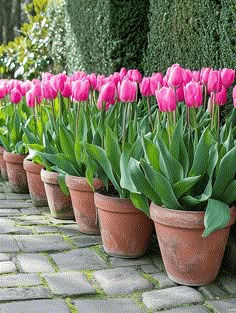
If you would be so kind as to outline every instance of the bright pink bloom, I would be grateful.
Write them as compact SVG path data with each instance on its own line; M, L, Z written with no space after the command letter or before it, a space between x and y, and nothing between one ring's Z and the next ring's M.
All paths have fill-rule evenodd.
M221 77L223 86L228 89L231 86L235 79L235 70L227 68L225 68L221 70Z
M52 100L56 98L57 96L57 91L54 90L51 85L51 81L49 79L47 80L43 80L41 86L42 91L42 95L45 99L50 100Z
M178 64L174 64L169 68L167 77L168 85L172 87L177 88L181 86L183 82L183 68Z
M139 85L141 94L146 97L151 96L152 94L150 83L151 79L150 81L150 77L143 77L143 78L140 84Z
M21 92L22 96L25 96L28 90L29 91L31 88L31 83L28 79L27 81L21 83Z
M64 82L64 87L62 91L61 90L61 95L66 98L70 98L72 94L72 85L71 87L72 83L71 81L68 77L65 83Z
M150 79L150 88L153 96L154 94L155 96L155 93L156 89L160 89L162 87L163 83L163 74L161 73L153 73Z
M111 82L108 82L101 87L101 90L98 99L97 105L100 110L102 110L103 103L105 103L105 110L108 110L110 106L114 104L117 92L114 82L110 81Z
M184 100L184 87L182 86L176 89L176 101L179 102L183 102Z
M29 107L34 108L35 106L35 97L33 91L34 90L29 90L26 94L26 102Z
M227 100L227 90L223 85L221 91L216 93L215 96L215 102L213 99L214 96L212 92L211 95L211 101L213 104L213 100L216 105L220 105L221 106L226 104Z
M44 72L43 74L42 72L42 81L49 80L50 80L53 75L52 74L48 72Z
M196 82L199 82L200 80L200 76L201 72L199 71L192 71L192 80Z
M182 71L183 85L185 86L188 82L192 81L193 77L192 71L189 69L183 69Z
M6 84L4 80L1 80L0 83L0 99L4 98L8 93L8 90Z
M74 72L72 76L72 80L74 81L83 79L83 78L87 77L87 74L83 71L76 71L78 72Z
M97 84L97 78L95 73L91 73L93 74L87 75L88 80L89 78L90 85L92 89L95 89Z
M17 104L21 101L22 97L22 95L19 90L19 89L15 87L15 88L12 89L10 95L10 100L12 103Z
M99 73L97 76L97 84L95 90L100 91L102 86L103 86L105 78L105 75L100 75Z
M64 85L67 80L67 75L64 73L59 73L52 77L50 81L51 81L51 85L56 92L62 92L64 88Z
M139 84L142 80L142 76L138 69L130 69L129 71L128 69L127 76L130 78L135 82Z
M184 88L184 92L185 102L187 107L192 107L196 108L202 105L203 101L202 90L202 88L199 82L197 82L191 81L193 82L189 82Z
M124 102L133 102L136 100L137 92L137 86L136 82L129 80L129 78L126 78L121 82L120 87L118 90L119 94L119 99Z
M233 89L232 95L233 97L233 102L235 109L236 107L236 84Z
M207 86L209 94L211 92L218 92L222 89L222 85L221 74L219 70L215 70L211 69L209 73Z
M161 112L170 112L175 110L176 108L176 103L175 98L174 89L170 87L163 87L159 90L156 90L155 94L158 105Z
M210 68L202 68L201 70L200 79L202 84L207 85L208 81L209 74L212 69Z
M120 81L122 81L127 74L127 72L126 68L122 67L120 70L119 75L120 73Z
M73 100L80 102L87 101L89 97L90 85L90 83L88 79L81 79L72 83L72 96Z

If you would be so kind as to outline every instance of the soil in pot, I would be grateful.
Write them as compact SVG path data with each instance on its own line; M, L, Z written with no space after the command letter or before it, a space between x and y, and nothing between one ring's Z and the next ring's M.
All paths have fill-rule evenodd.
M66 175L66 184L69 189L73 208L76 221L80 232L87 234L100 234L100 229L99 229L97 216L94 201L94 193L92 189L87 182L86 178L68 175ZM94 187L97 188L101 187L104 183L99 179L94 179Z
M74 219L74 214L72 206L71 201L70 195L66 195L62 192L58 183L58 177L59 173L47 171L43 169L41 171L41 178L44 183L48 203L49 207L52 217L59 219L65 220L70 219Z
M203 285L211 283L215 280L218 274L223 257L229 235L230 227L235 222L235 208L231 208L231 219L227 226L223 229L218 230L205 237L201 237L204 230L204 212L185 211L173 210L158 206L152 203L150 209L151 218L154 220L157 237L164 264L169 278L175 282L180 284L194 286Z
M95 205L98 211L99 222L100 228L104 251L108 254L113 256L127 258L136 258L144 255L148 247L153 229L153 223L151 219L147 217L144 213L135 208L131 201L128 199L124 199L116 197L114 192L111 196L102 193L101 189L94 194Z
M47 198L45 190L44 184L41 179L40 173L43 168L43 166L39 164L33 163L32 161L25 159L23 163L23 166L26 172L29 190L30 195L32 202L34 205L39 207L48 206Z
M6 163L8 178L10 187L13 193L27 193L29 192L28 187L28 185L26 173L23 167L23 160L25 159L26 155L20 155L15 153L11 153L4 150L3 157Z

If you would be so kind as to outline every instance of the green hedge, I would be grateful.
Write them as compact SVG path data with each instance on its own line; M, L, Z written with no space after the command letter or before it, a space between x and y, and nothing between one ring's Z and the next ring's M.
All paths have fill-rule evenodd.
M73 59L75 56L75 62L70 62L69 69L71 71L78 69L78 62L81 68L89 72L103 73L107 74L120 69L121 65L129 68L142 67L143 55L147 45L147 40L148 22L147 15L149 4L149 0L103 0L99 1L93 0L66 0L66 24L70 27L66 27L67 34L67 46L75 44L72 52L67 52L69 58Z
M180 1L176 0L150 0L150 9L149 20L150 30L147 51L145 57L145 71L149 73L155 70L163 71L169 66L174 63L179 63L184 67L196 69L202 67L236 67L236 55L235 51L236 45L236 28L235 24L236 16L236 9L235 0L195 0L197 1L187 0Z

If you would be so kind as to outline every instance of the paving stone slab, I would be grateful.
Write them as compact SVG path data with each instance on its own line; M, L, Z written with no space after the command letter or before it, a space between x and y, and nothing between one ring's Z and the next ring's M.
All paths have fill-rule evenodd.
M11 258L10 254L4 253L0 253L0 261L9 261Z
M46 256L38 254L30 253L28 254L19 254L16 258L18 263L19 269L22 272L32 273L41 272L45 273L50 272L54 272L54 269L49 260Z
M60 270L92 270L103 269L108 267L105 261L94 251L88 248L81 248L81 249L69 251L70 252L51 254L50 255Z
M229 294L221 288L215 283L214 283L199 287L198 289L207 299L212 300L217 300L221 298L224 298L222 299L229 297Z
M175 283L171 280L168 278L167 274L163 273L157 273L155 274L149 275L158 281L159 286L162 290L162 288L172 287L176 286L176 283Z
M142 295L144 304L150 309L157 310L167 309L176 307L181 305L190 304L195 304L202 303L204 300L203 296L197 291L195 289L185 286L177 286L179 287L174 287L161 290L157 290L143 293Z
M23 301L10 303L0 304L0 312L7 313L70 313L70 311L67 306L64 300L51 300L43 299L45 300L41 300Z
M16 208L16 209L23 208L32 207L32 203L22 200L14 201L16 200L1 200L0 203L0 210L3 209L9 209L7 208L11 209Z
M57 228L54 226L50 226L44 225L46 226L40 226L34 227L34 230L38 233L53 233L58 232Z
M28 194L24 194L8 193L0 193L0 200L30 200L30 195Z
M0 208L0 215L1 217L5 216L8 217L10 215L17 215L17 214L19 215L21 213L19 209L6 209Z
M34 214L41 215L43 213L47 213L49 212L49 208L47 207L33 207L29 208L24 208L20 209L20 212L24 214Z
M12 219L1 217L0 220L0 227L13 226L16 224L14 220Z
M2 274L11 273L16 271L16 266L14 262L10 261L1 261L0 264L0 274Z
M29 286L33 286L40 285L41 283L41 281L38 275L34 274L14 274L16 275L12 275L0 276L0 286L1 288L6 287L12 287Z
M49 217L49 221L53 224L56 225L63 224L61 225L66 224L76 224L75 220L66 220L56 219L52 217Z
M153 264L150 264L146 265L141 265L141 267L140 267L142 271L149 274L162 273L161 270L154 265Z
M71 248L71 246L61 235L53 234L51 235L28 235L22 236L24 235L14 236L15 240L16 239L21 251L26 252L36 252L45 251L66 250Z
M114 269L110 269L97 271L93 273L95 278L100 284L103 289L108 295L121 294L128 294L138 290L149 289L153 288L153 284L143 277L133 268L116 268Z
M0 252L16 252L20 251L20 250L15 239L12 236L8 235L1 235L0 238Z
M102 241L101 236L89 235L79 235L81 236L73 237L71 238L74 244L79 247L86 247L95 245L102 244Z
M54 295L60 295L62 296L69 295L96 294L96 289L90 284L84 274L79 272L65 272L63 273L45 274L43 276L47 282L51 291Z
M117 267L133 266L137 266L147 264L145 265L150 264L151 266L151 260L146 257L142 257L134 259L123 258L111 257L109 259L112 265L112 266Z
M66 224L68 225L63 225L57 226L58 232L62 232L68 236L78 236L76 235L80 234L78 227L78 225L76 224Z
M221 277L219 280L220 285L222 285L224 289L225 289L231 294L232 294L236 295L236 278L234 277L229 277L225 276L227 277Z
M115 299L113 298L114 299L93 300L76 300L74 304L77 309L80 313L103 313L107 312L112 313L112 312L119 313L144 313L148 311L144 308L140 308L134 301L130 299L120 298Z
M208 311L204 306L198 305L193 305L195 306L191 306L181 307L173 309L161 311L161 313L209 313L209 309Z
M151 257L151 259L155 266L156 265L160 270L165 271L165 267L163 262L162 259L161 255L157 254L153 254Z
M39 286L35 287L19 288L6 288L0 289L0 301L4 301L21 300L35 299L46 298L50 298L48 290L46 288Z
M216 313L236 313L236 298L234 298L232 299L224 300L208 301L208 303Z
M29 229L25 227L15 226L8 227L0 226L0 234L32 234L32 230Z

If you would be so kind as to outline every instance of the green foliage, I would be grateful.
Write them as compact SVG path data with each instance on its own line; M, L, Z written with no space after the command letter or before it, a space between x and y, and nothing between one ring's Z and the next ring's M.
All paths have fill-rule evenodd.
M139 1L102 0L104 1L86 0L79 1L73 0L66 0L66 30L67 46L71 48L67 50L69 72L79 69L84 69L88 72L94 72L108 74L114 71L119 70L122 65L128 68L142 68L143 53L147 44L147 37L148 23L147 19L148 1L138 0Z
M145 72L150 73L153 71L164 71L166 68L174 63L178 63L187 68L197 69L203 67L230 67L234 68L236 64L235 52L236 46L236 37L234 19L235 21L236 10L235 1L231 0L224 1L212 0L200 0L194 1L190 0L178 1L162 0L164 1L150 0L150 9L149 20L150 30L147 51L145 57Z
M48 23L46 16L46 9L48 0L34 0L33 2L25 7L29 22L22 25L21 30L21 36L17 37L6 45L0 46L0 74L9 76L20 79L31 79L40 75L42 71L46 71L49 67L51 60L48 54L48 46L49 40L47 31ZM32 10L36 13L33 15Z

